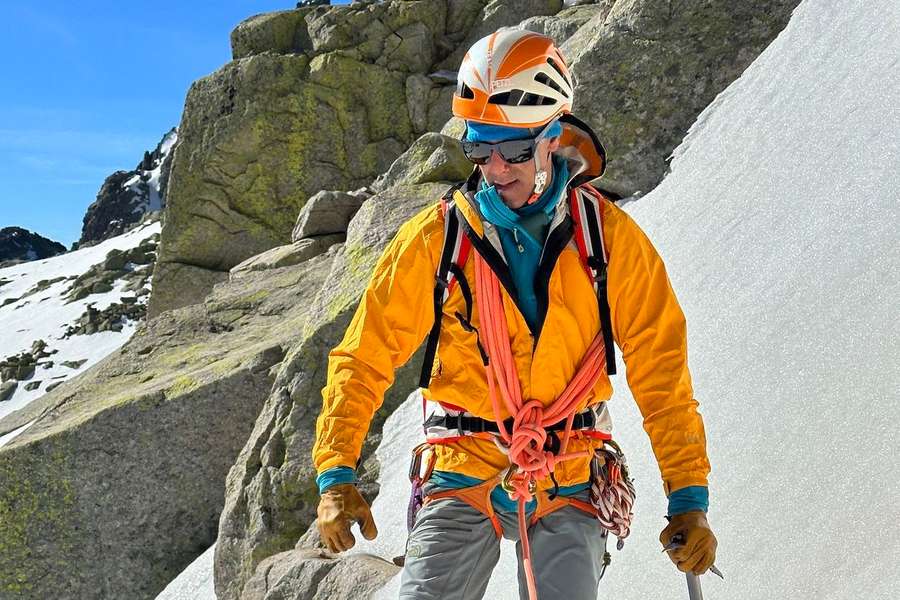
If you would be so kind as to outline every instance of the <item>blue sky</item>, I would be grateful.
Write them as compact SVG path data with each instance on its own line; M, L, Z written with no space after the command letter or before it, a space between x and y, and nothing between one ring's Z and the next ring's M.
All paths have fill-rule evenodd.
M293 8L296 2L268 0L249 1L223 0L132 2L86 0L82 2L0 2L0 54L3 66L0 86L0 227L15 225L30 229L68 246L80 237L82 218L106 176L117 170L132 170L146 151L154 148L166 131L179 123L185 96L191 82L212 72L230 60L229 32L243 19L254 14Z

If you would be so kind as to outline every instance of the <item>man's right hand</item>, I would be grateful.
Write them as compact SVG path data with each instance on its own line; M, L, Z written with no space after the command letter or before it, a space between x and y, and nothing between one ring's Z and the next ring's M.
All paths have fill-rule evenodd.
M378 532L369 507L353 483L334 484L322 493L317 511L318 515L317 526L323 542L330 551L336 553L345 551L355 546L355 539L350 529L353 522L358 522L364 537L369 540L375 539Z

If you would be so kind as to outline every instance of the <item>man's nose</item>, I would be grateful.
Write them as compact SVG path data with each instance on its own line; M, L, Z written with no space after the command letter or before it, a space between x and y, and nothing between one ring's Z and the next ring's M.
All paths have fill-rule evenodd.
M493 149L489 158L485 166L486 166L492 170L502 170L508 168L509 164L502 158L499 151L495 149Z

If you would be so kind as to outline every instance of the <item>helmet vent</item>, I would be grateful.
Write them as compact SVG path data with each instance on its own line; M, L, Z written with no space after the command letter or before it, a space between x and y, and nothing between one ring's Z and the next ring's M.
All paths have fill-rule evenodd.
M564 79L571 88L571 82L567 76L563 72L554 59L550 57L547 57L546 62Z
M460 80L460 85L458 90L458 94L461 98L466 99L474 99L475 97L474 93L468 85L464 82Z
M512 106L520 104L520 101L525 93L523 90L517 89L492 95L488 100L488 103L500 105Z
M510 104L509 101L510 92L504 92L502 93L493 95L488 99L488 103L492 104L505 105Z
M525 93L518 105L533 106L541 106L539 105L548 106L558 103L555 99L537 94L529 93Z
M554 81L544 73L538 73L534 76L534 80L550 87L560 94L564 97L568 99L569 95Z

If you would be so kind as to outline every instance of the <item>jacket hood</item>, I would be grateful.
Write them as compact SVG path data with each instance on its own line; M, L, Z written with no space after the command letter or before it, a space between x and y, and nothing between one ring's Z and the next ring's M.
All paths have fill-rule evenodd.
M569 186L576 187L602 176L606 167L606 151L594 132L583 122L571 114L564 114L559 120L563 128L563 132L560 138L560 147L554 154L565 157L569 161L570 177Z

